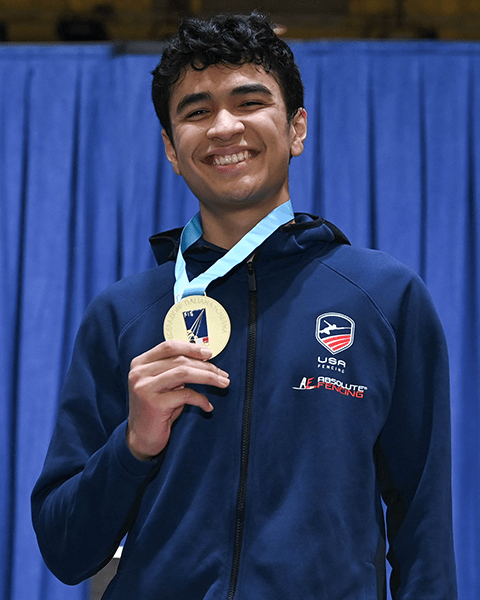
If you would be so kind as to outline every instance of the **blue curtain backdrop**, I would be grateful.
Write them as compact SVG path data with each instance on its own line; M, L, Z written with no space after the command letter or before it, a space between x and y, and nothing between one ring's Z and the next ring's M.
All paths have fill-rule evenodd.
M0 407L0 598L8 600L78 600L87 597L86 585L69 588L60 583L43 567L30 522L29 495L42 466L54 422L59 390L68 364L74 335L85 307L96 293L122 276L154 266L147 239L153 232L181 225L197 210L196 201L165 160L159 128L150 100L150 73L159 58L152 55L120 56L110 45L0 46L0 375L3 391ZM477 44L424 42L382 42L292 43L305 80L309 135L304 156L291 162L291 193L296 209L322 214L345 231L354 244L385 250L419 272L432 292L448 337L451 356L454 510L460 600L480 599L480 413L479 278L480 48Z

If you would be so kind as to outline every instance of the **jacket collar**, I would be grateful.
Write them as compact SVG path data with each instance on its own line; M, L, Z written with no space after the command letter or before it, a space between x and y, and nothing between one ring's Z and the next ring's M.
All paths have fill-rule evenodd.
M294 223L284 225L267 239L262 246L266 246L268 253L294 253L301 250L304 244L321 241L343 244L351 244L346 236L333 224L320 217L304 213L296 213ZM181 235L183 228L176 228L151 236L149 239L156 261L158 265L175 260L178 250ZM217 251L220 255L226 251L207 242L201 238L186 252L198 253L207 249Z

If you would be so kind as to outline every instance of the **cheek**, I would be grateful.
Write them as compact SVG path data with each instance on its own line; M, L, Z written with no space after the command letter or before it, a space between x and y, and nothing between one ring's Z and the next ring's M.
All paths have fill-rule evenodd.
M198 143L194 136L183 134L175 136L175 147L182 150L177 151L177 162L179 170L191 170L196 160L195 150Z
M288 165L290 161L292 148L291 139L286 137L281 140L277 139L277 145L275 151L275 160L273 163L273 168L277 171L282 171L288 169Z
M175 173L179 175L184 175L185 172L188 172L189 168L191 167L189 159L185 151L181 151L176 153L176 161L172 163ZM185 148L182 140L176 140L176 148Z

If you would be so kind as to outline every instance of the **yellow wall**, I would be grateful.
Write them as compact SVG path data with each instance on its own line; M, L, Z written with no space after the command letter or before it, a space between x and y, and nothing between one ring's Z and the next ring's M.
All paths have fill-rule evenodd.
M5 8L17 9L24 8L55 10L65 10L69 9L80 12L88 11L99 4L107 3L112 5L118 9L128 9L137 11L148 10L152 4L151 0L0 0L0 7Z
M348 14L331 22L322 19L300 18L298 14L289 25L288 16L296 12L295 4L288 0L278 0L278 14L288 27L287 37L310 38L327 37L402 37L402 31L394 31L398 24L398 5L402 6L404 11L403 26L407 37L416 37L419 27L434 29L439 38L480 39L480 0L391 0L349 0ZM57 41L56 24L59 16L69 9L81 14L87 14L98 4L103 2L111 4L116 9L116 17L106 22L109 39L156 39L172 34L176 29L180 16L168 10L169 0L0 0L0 21L6 22L10 41ZM202 15L202 0L188 0L190 11ZM164 7L163 14L153 13L153 5ZM218 4L218 13L224 10L224 0L215 0ZM242 0L237 0L238 12L242 12ZM210 0L209 8L214 7L214 1ZM261 10L263 0L259 0L258 5Z
M403 6L406 13L411 14L444 15L480 14L480 2L477 0L403 0ZM377 13L395 11L398 4L395 0L350 0L350 7L352 12Z
M350 13L360 31L362 22L371 24L372 19L379 19L390 20L389 29L381 26L377 20L375 24L374 31L378 33L387 33L387 37L402 37L402 33L407 37L416 35L421 28L435 31L439 39L480 39L480 0L402 0L399 4L399 0L350 0ZM395 27L392 23L398 22L398 6L402 7L402 25L400 30L395 31Z
M71 12L84 16L89 16L96 5L101 4L103 0L0 0L0 20L7 22L9 41L57 41L56 24L61 15ZM152 0L105 0L115 8L116 17L107 21L107 30L111 39L150 39L152 30L156 32L161 26L152 28L155 24L151 10Z

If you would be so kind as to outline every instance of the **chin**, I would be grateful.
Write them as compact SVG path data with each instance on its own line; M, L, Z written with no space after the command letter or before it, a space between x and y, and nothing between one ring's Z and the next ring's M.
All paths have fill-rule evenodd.
M223 196L221 199L214 203L210 200L206 205L213 207L214 206L221 209L227 210L231 209L250 208L261 205L263 203L262 200L248 195L244 195L236 194L237 195Z

